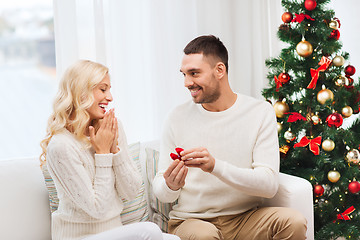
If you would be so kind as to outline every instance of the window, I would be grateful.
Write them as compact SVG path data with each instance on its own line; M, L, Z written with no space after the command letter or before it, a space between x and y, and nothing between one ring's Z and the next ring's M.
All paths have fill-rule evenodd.
M57 83L55 73L55 48L54 41L52 1L46 0L14 0L10 1L1 1L0 6L0 96L3 107L1 111L0 130L0 143L1 149L0 160L25 157L40 156L41 150L39 143L45 135L47 120L51 112L51 103L57 90Z

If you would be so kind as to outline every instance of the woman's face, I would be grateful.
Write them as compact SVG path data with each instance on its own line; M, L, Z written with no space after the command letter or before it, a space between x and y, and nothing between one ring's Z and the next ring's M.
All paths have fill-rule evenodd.
M91 107L87 109L88 112L90 116L90 121L104 118L106 110L108 103L112 101L113 100L112 96L110 92L111 85L110 84L110 78L108 74L106 74L106 75L102 81L97 85L95 87L93 90L94 102Z

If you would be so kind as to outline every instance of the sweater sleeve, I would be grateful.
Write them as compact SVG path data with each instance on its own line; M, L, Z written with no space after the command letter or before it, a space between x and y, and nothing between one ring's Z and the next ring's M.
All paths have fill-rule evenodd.
M134 199L136 196L142 183L142 178L137 167L135 163L131 158L129 154L127 142L125 132L122 125L120 120L118 124L119 128L119 136L118 143L120 150L118 153L114 154L113 159L113 167L115 175L115 184L117 192L119 197L123 197L129 200Z
M108 195L113 187L111 184L112 160L112 154L95 154L95 177L93 183L81 160L82 153L78 151L68 143L64 141L65 142L57 142L48 146L47 153L47 162L49 170L55 182L57 189L59 186L73 203L93 218L98 219L102 219L111 208Z
M160 147L160 153L158 165L158 171L152 183L155 196L163 203L170 203L176 201L180 195L181 189L174 191L170 189L167 185L165 180L163 176L164 173L171 163L172 159L168 156L173 150L176 146L174 139L173 132L170 125L171 121L168 117L164 124L162 137Z
M277 129L276 126L276 119L275 114L272 108L267 107L266 112L261 125L258 129L257 139L253 151L252 168L250 169L239 168L225 161L216 158L215 166L212 174L214 175L224 182L249 195L270 198L276 194L278 187L279 158Z

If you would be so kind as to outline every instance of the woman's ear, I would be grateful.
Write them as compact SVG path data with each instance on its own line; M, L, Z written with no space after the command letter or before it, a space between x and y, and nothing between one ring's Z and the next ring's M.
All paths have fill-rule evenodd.
M224 63L222 62L218 62L215 67L216 75L219 79L223 78L223 77L226 73L226 67Z

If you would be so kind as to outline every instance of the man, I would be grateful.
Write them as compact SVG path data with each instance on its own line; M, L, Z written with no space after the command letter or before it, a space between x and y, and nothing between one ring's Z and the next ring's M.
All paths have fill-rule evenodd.
M278 187L279 159L276 119L273 108L269 103L236 93L231 90L228 79L228 53L222 42L214 36L201 36L191 41L185 48L180 72L185 76L185 87L189 89L193 100L179 106L172 111L165 123L160 151L159 170L153 182L154 193L162 203L178 201L170 213L169 232L177 235L182 239L226 239L231 240L242 239L253 240L272 239L289 239L300 240L306 238L306 220L300 213L292 209L269 207L259 208L263 198L271 198L276 194ZM169 155L177 146L185 149L180 153L181 159L172 160Z

